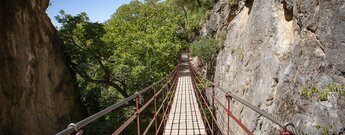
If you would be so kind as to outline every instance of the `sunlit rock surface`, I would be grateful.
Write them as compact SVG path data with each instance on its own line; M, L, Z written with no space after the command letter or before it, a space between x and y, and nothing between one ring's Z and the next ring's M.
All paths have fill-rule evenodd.
M227 0L219 0L210 12L208 19L201 29L201 35L205 36L221 32L227 32L224 47L218 54L214 81L220 86L227 89L256 106L270 113L274 114L284 121L290 121L303 131L309 134L321 134L321 130L327 130L331 133L338 134L345 126L345 97L341 97L336 93L332 93L328 96L326 101L320 101L315 93L309 98L302 95L302 87L308 87L315 85L318 90L323 90L327 83L334 83L345 84L345 0L337 0L322 1L316 0L252 0L240 1L238 9L232 12L236 15L231 15ZM231 111L255 134L276 134L278 126L236 101L231 103ZM243 130L233 121L231 121L232 132L236 134L244 134ZM217 110L218 119L226 123L227 119L225 113ZM226 103L224 93L216 92L219 99Z

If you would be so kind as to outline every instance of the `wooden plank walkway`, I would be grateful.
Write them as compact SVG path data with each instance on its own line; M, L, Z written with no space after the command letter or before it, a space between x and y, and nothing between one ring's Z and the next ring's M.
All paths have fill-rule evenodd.
M206 135L205 125L204 124L201 116L196 97L194 92L190 75L189 76L188 64L189 63L185 62L183 63L182 64L182 71L181 71L177 86L176 92L174 97L172 107L169 114L167 124L166 123L164 134L167 135ZM186 58L186 55L181 58Z

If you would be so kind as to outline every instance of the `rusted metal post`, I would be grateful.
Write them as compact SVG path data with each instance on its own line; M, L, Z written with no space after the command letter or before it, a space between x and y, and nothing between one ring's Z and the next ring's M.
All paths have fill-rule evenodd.
M229 135L230 134L230 130L229 126L230 122L230 118L228 114L227 117L227 134ZM227 103L228 104L228 108L227 109L229 113L230 111L230 97L227 93L226 95Z
M215 96L214 87L212 87L212 114L214 117L215 113L214 100ZM215 122L214 124L214 120L212 117L212 127L213 133L212 131L213 135L215 130L214 129ZM205 85L205 89L206 91L206 87Z
M139 95L135 98L136 104L136 122L137 130L137 134L140 135L140 125L139 121L140 123L139 118Z
M165 96L164 93L164 79L162 82L163 86L162 84L162 98L163 100ZM162 109L165 110L165 106L162 101ZM165 115L163 115L162 120L162 121L165 121ZM163 127L165 127L165 123L163 122Z
M278 129L278 130L280 134L281 135L293 135L291 133L283 129Z
M157 112L156 101L156 87L153 88L154 92L154 114L155 128L155 132L157 132L157 115L156 117Z

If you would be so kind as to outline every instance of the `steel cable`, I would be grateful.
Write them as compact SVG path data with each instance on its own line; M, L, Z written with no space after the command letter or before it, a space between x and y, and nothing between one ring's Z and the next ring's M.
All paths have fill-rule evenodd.
M67 135L71 134L76 131L77 131L83 127L94 121L117 108L128 103L130 101L144 93L152 88L152 87L166 79L171 79L172 75L176 73L177 67L181 66L178 64L171 73L160 80L155 82L149 86L143 89L128 97L117 103L110 106L105 109L94 114L74 124L74 123L69 124L67 128L57 133L56 135ZM171 78L168 78L169 77Z

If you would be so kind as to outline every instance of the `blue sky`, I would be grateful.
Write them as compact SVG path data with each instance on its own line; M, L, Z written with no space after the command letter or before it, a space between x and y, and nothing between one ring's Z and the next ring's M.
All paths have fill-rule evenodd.
M101 23L109 19L110 17L116 10L120 5L131 3L129 2L133 0L50 0L51 5L48 7L47 11L46 11L51 20L55 27L56 26L60 26L55 19L54 16L58 15L58 10L62 9L66 12L64 13L75 15L80 13L81 12L86 12L92 22L99 22Z

